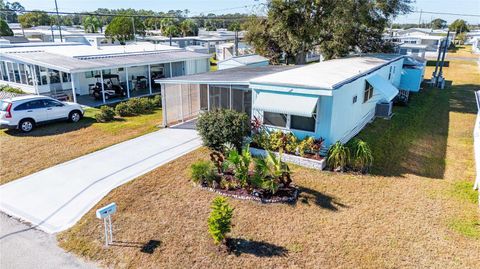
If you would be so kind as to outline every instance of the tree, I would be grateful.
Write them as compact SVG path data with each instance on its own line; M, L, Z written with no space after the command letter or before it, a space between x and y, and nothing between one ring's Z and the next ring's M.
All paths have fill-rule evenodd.
M14 34L12 30L10 28L5 20L1 19L0 20L0 36L13 36Z
M179 29L182 34L184 37L188 35L194 35L196 31L197 27L194 21L189 19L185 19L187 20L183 20L179 25Z
M121 15L115 17L107 26L105 32L105 36L114 39L112 40L117 40L124 44L127 41L135 39L135 34L142 35L145 35L145 29L144 25L141 21L133 19L131 17L121 16ZM133 27L135 24L135 33Z
M166 27L162 33L165 36L171 37L178 36L179 30L177 26L173 25L170 25Z
M102 22L100 20L97 16L88 16L84 18L82 23L85 31L87 33L94 33L98 32L98 29L102 26Z
M229 24L229 25L227 29L229 31L240 31L241 29L241 24L237 22L236 22Z
M450 24L449 29L451 31L455 31L456 35L457 34L464 32L468 32L470 31L468 25L466 21L461 19L458 19L456 20Z
M208 219L208 230L210 234L214 240L215 244L225 244L226 234L231 231L231 223L234 209L227 203L227 198L218 196L212 202L211 208L212 210Z
M41 26L50 25L52 22L51 18L46 12L38 11L33 11L19 16L18 19L20 23L23 28L30 28L36 26Z
M326 0L303 0L293 1L271 0L267 2L268 11L266 17L252 17L243 27L247 32L245 39L254 46L258 53L270 58L272 62L279 61L269 57L269 54L274 56L285 55L287 59L287 63L293 60L298 64L304 63L306 53L319 46L324 57L329 58L341 57L351 52L360 51L366 52L379 51L383 49L382 33L390 19L398 15L411 11L410 4L412 0L381 1L373 0L346 0L342 1ZM273 49L273 53L267 53Z
M445 20L438 18L437 18L431 21L432 30L433 29L443 29L447 27L447 22Z
M13 23L18 22L17 12L21 12L25 11L25 8L18 2L13 2L11 3L7 1L0 0L0 9L7 9L11 11L6 11L2 12L6 21L9 22Z
M160 21L160 30L163 36L169 36L165 34L165 32L166 28L170 26L175 25L174 20L171 18L162 18Z

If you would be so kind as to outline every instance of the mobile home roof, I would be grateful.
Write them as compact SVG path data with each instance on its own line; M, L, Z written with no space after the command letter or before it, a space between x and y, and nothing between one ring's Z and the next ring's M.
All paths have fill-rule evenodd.
M298 68L255 78L250 81L251 85L259 84L262 85L268 85L320 89L335 89L357 78L372 72L392 62L402 59L405 56L388 54L382 54L380 55L374 55L336 59L308 65Z

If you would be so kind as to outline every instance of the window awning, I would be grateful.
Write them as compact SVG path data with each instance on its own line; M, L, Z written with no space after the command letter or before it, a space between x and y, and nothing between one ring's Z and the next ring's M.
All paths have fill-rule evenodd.
M398 95L399 91L395 86L391 84L388 80L377 74L375 74L367 78L367 81L372 85L374 89L380 91L384 98L385 99L389 102L396 96Z
M318 99L318 97L312 96L289 95L287 94L275 93L261 92L257 97L253 105L253 109L258 110L277 113L294 115L308 117L312 117L315 110Z

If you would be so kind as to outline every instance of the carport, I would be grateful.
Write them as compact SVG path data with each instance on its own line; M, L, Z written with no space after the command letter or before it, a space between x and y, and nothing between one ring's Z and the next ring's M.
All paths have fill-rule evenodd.
M155 80L155 82L162 85L163 125L166 127L193 120L203 111L209 111L216 108L231 109L251 115L252 107L252 92L249 86L249 81L254 78L291 69L294 66L274 66L252 67L247 66L206 73Z

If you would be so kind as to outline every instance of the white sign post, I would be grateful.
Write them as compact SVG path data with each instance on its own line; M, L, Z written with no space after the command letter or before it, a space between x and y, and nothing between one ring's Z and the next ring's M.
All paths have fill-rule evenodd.
M109 244L113 243L112 225L111 216L112 214L116 212L117 207L115 203L111 203L111 204L101 208L96 211L96 217L100 219L103 219L104 225L105 241L105 245L107 248Z

